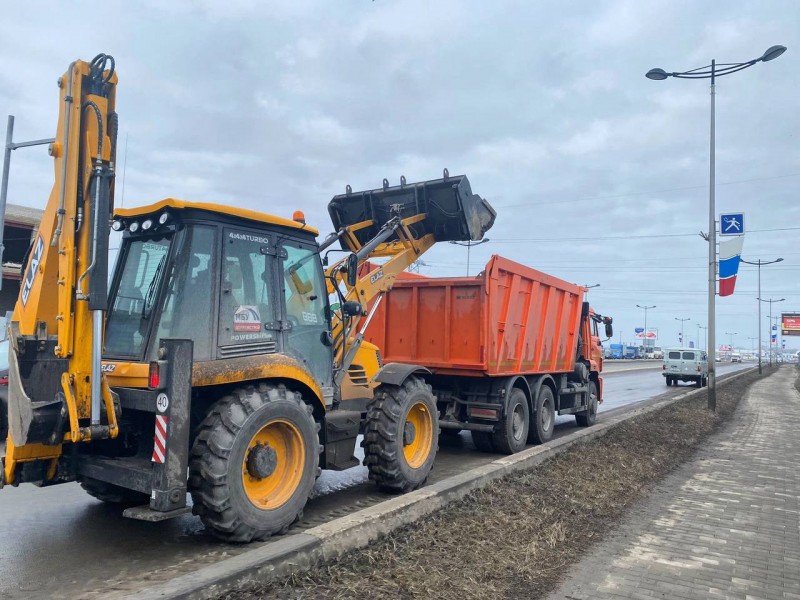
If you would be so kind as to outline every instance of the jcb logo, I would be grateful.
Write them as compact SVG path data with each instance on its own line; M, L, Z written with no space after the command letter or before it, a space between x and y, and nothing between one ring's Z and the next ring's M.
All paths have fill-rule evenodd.
M21 294L21 299L24 307L25 306L29 297L31 291L43 256L44 244L41 235L39 235L34 246L33 252L31 256L28 269L23 286Z
M370 283L373 284L384 276L384 273L382 269L378 269L375 273L371 275L370 279Z

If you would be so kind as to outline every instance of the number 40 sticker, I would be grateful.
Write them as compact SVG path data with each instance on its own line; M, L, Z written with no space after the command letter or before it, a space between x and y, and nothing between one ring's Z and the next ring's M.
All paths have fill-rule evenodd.
M162 413L166 412L169 406L169 401L168 397L165 393L161 393L157 396L156 405L159 412Z

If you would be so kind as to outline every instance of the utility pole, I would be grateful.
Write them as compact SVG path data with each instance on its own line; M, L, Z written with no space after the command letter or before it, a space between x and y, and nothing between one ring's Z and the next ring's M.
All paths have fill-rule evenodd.
M684 341L684 322L691 320L690 318L677 318L676 316L675 320L677 320L681 322L681 339L680 337L681 344L683 347Z
M644 319L644 332L643 343L642 345L646 355L646 346L648 330L647 327L647 312L648 310L656 308L656 305L648 306L637 305L636 306L643 309L645 314Z

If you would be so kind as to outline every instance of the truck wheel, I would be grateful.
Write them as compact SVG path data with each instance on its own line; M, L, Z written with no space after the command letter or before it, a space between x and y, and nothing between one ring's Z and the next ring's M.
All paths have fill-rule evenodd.
M525 449L528 437L528 430L530 426L530 413L528 401L523 391L514 387L509 395L506 407L506 415L498 425L493 435L493 444L496 451L506 454L513 454Z
M672 385L672 379L669 377L665 377L665 382L668 387Z
M149 499L148 494L125 488L98 480L89 478L83 478L80 483L81 487L91 496L108 504L114 504L122 506L137 506L149 503Z
M695 386L698 388L701 388L703 384L702 383L702 375L700 378L699 376L695 382Z
M587 427L593 425L596 420L598 405L598 397L597 386L594 381L589 381L589 398L587 410L580 413L575 414L577 426Z
M539 444L545 443L552 437L555 419L554 398L553 393L549 386L545 385L541 385L536 400L536 408L528 435L528 442Z
M494 445L493 433L478 431L470 431L472 440L477 449L480 451L488 453L494 453L497 451Z
M231 542L247 542L287 531L290 525L300 517L319 472L319 455L322 450L319 440L320 425L313 419L311 406L304 403L300 394L289 390L283 385L262 384L236 389L215 404L202 423L191 452L189 468L189 490L192 496L194 513L200 516L205 526L215 537Z
M382 384L375 390L373 398L368 405L363 445L365 452L364 464L369 468L369 478L376 483L381 490L395 493L410 491L419 487L425 482L433 465L438 446L439 433L438 414L435 398L430 387L421 378L411 376L401 386Z

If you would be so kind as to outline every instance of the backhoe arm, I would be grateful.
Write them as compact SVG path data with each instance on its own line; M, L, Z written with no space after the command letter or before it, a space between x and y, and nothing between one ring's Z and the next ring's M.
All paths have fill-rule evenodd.
M118 122L114 109L117 78L112 57L102 54L89 62L75 61L58 81L60 99L57 132L49 153L54 157L55 180L38 233L34 239L11 324L9 363L9 437L4 468L5 483L14 483L19 463L50 460L52 465L42 477L45 481L55 476L55 462L64 441L75 442L117 436L117 420L109 387L102 376L101 363L104 315L107 305L109 219L113 206L113 184Z

